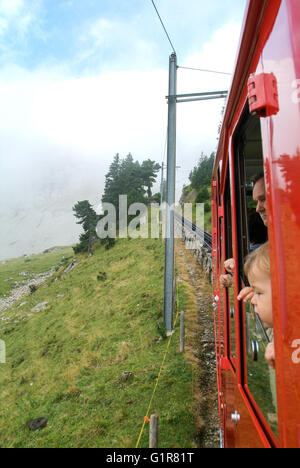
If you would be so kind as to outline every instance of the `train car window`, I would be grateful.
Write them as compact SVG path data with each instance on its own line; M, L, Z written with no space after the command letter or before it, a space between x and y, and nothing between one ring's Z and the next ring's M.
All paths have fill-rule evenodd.
M235 316L235 299L236 295L235 286L226 289L226 298L227 320L227 339L229 350L229 357L234 367L235 367L236 348L236 339ZM232 240L232 228L231 205L230 180L229 173L228 169L226 180L224 195L224 213L225 235L225 258L229 259L233 257Z
M263 158L260 119L256 117L250 116L247 108L244 113L234 136L235 183L236 191L238 254L238 265L239 285L240 289L248 285L247 280L244 275L243 268L246 256L253 250L267 241L267 230L260 216L256 211L256 205L252 196L254 183L253 178L258 175L263 175ZM245 326L246 333L241 335L246 337L246 341L243 345L245 349L246 362L242 361L243 367L246 371L243 377L244 385L255 405L257 405L265 420L276 436L278 436L276 385L275 371L271 370L265 359L265 352L269 342L273 340L273 329L266 329L255 312L253 307L249 302L244 305L240 304L240 313Z

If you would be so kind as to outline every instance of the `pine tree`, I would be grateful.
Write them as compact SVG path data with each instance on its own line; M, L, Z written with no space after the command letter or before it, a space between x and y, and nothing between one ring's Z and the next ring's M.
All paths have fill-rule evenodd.
M119 154L116 154L113 161L110 166L108 172L105 177L105 184L104 193L102 197L102 202L107 202L112 203L117 208L119 201L119 194L121 194L120 190L122 190L121 164Z
M128 198L128 206L134 203L144 203L146 202L144 185L143 184L141 165L138 161L134 161L132 155L129 153L126 158L122 162L121 166L122 184L121 183L122 192L119 194L126 194Z
M144 160L141 166L143 185L148 188L147 189L147 193L148 199L149 201L152 195L152 191L151 190L156 180L158 171L162 168L161 167L158 163L149 159L145 161Z
M97 239L96 232L96 226L99 219L91 204L86 200L80 201L73 207L74 215L79 221L76 223L82 225L84 233L80 235L79 242L73 249L75 253L83 252L87 252L91 253L92 248Z

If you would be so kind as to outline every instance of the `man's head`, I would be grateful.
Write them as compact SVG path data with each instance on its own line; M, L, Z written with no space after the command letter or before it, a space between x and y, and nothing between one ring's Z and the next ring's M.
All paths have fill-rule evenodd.
M261 216L263 223L264 221L265 226L267 226L267 206L265 192L265 183L263 174L254 179L253 198L253 200L257 203L256 210L259 214Z

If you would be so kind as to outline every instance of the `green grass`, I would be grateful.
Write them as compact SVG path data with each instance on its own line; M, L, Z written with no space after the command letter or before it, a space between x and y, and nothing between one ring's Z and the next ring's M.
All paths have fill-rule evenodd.
M17 448L76 447L135 447L153 390L167 344L167 340L161 340L156 325L163 317L163 267L164 253L162 241L149 239L127 240L118 240L115 247L108 251L102 246L96 248L93 256L76 256L80 264L68 275L62 275L62 268L42 287L26 298L27 304L21 308L23 314L31 315L18 324L10 323L0 333L0 338L6 342L7 363L0 365L0 446ZM177 325L150 412L159 414L159 448L194 447L197 434L193 413L192 386L192 367L179 352L179 331ZM31 259L26 268L47 269L61 261L61 254L46 265L46 254ZM16 276L16 272L27 271L20 259L0 266L0 274ZM36 432L30 432L26 425L27 420L44 416L49 419L47 428ZM32 315L31 310L37 304L45 301L49 303L44 311ZM140 447L148 447L148 423L141 439ZM122 380L122 372L132 372L134 377L126 381ZM16 303L8 312L11 316L18 313ZM184 301L185 292L181 287L179 295L180 300Z

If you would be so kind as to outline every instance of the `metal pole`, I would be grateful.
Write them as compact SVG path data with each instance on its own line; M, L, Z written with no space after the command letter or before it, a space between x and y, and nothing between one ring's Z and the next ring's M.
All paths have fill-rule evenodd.
M177 57L175 53L170 56L169 63L169 87L168 110L168 140L167 163L167 176L166 201L167 205L166 216L166 230L165 253L165 267L164 290L164 319L167 336L171 334L173 330L173 299L174 291L173 287L174 281L174 216L175 194L176 160L176 104L177 82Z

